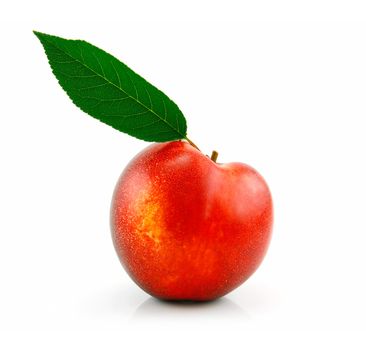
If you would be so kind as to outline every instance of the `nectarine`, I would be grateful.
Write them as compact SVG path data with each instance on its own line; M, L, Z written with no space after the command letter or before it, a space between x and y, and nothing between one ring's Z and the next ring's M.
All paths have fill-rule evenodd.
M272 200L269 189L264 180L253 168L241 163L218 164L185 141L166 142L150 145L134 158L123 172L116 186L111 207L111 226L114 245L122 264L133 280L145 291L158 298L170 300L187 300L200 301L211 300L222 296L231 291L245 281L257 268L263 259L270 241L273 218Z

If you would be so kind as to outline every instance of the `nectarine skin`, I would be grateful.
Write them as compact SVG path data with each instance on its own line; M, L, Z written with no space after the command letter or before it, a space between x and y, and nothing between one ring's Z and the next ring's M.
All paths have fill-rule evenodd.
M273 217L272 201L270 191L263 178L252 168L247 165L239 163L217 164L186 142L181 141L153 144L142 151L130 162L120 177L115 189L111 207L111 227L113 242L121 263L134 281L146 292L160 299L203 301L211 300L222 296L239 286L257 269L267 250L271 236Z

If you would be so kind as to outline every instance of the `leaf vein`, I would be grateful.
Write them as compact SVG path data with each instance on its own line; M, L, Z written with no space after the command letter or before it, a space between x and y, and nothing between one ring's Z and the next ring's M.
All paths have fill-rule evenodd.
M125 100L130 99L130 96L128 96L121 98L101 98L92 96L88 96L82 95L84 96L79 96L88 99L99 100L97 101L106 102L114 102L121 101Z
M57 60L53 61L58 64L62 64L75 63L75 60L61 61L55 61Z
M99 77L97 74L87 75L72 75L59 71L57 72L69 78L84 78Z
M108 115L104 115L107 117L115 117L128 118L130 117L143 115L149 113L149 111L142 111L144 112L140 112L129 114L124 114Z
M175 115L175 119L178 132L179 134L180 132L180 128L178 119L177 114L176 112Z
M114 65L113 61L110 61L111 64L114 70L114 71L116 74L118 81L119 87L122 91L122 87L120 78L119 74L116 69Z
M167 111L165 102L163 98L162 99L162 100L164 108L164 119L166 122L167 118Z
M101 70L103 78L106 78L103 67L102 66L99 59L98 58L94 52L93 51L93 55L97 62Z
M146 93L147 93L150 105L150 109L152 110L153 109L153 105L152 101L151 96L147 88L145 87L144 86Z
M85 90L92 89L100 87L107 85L108 85L108 82L102 84L91 86L79 88L75 88L80 91Z
M126 70L126 74L129 78L133 87L135 91L136 96L136 100L139 100L139 96L138 93L137 88L133 80L130 76L127 68Z
M148 127L156 124L161 122L161 120L156 120L150 123L144 124L140 126L132 128L131 130L136 130Z

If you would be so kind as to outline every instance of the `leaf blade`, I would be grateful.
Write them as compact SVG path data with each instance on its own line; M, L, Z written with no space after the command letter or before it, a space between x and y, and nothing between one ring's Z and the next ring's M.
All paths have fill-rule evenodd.
M53 72L59 83L74 103L79 108L93 117L113 127L118 130L143 140L161 142L186 138L187 126L186 121L178 106L163 93L110 54L84 41L78 40L69 40L34 31L43 46Z

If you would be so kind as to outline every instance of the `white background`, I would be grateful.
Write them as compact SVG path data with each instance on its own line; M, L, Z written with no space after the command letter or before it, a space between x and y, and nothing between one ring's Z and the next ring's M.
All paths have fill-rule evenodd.
M366 139L366 22L355 22L365 19L365 8L358 1L293 1L244 3L228 2L224 5L214 1L196 4L167 2L128 3L30 2L2 5L1 13L0 212L0 349L111 349L150 348L164 349L279 348L284 349L365 348L366 281L365 159ZM122 134L84 114L72 104L53 77L40 43L32 33L32 29L69 38L82 38L112 53L170 96L180 106L188 121L188 135L206 154L217 148L221 162L240 161L254 166L266 179L272 191L275 207L275 225L270 250L260 269L242 286L217 302L194 305L173 305L154 300L135 286L120 266L112 245L109 230L109 204L116 180L128 161L148 144Z

